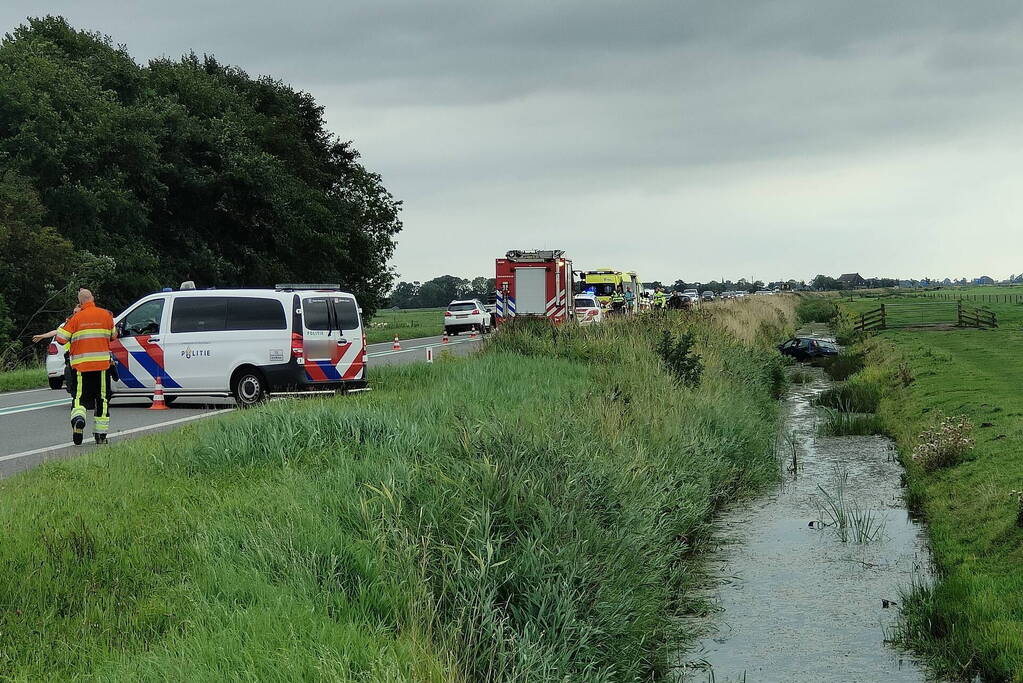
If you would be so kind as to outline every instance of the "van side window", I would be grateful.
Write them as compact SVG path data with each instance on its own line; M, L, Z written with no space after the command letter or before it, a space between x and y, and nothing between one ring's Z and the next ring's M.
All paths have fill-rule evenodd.
M326 330L330 329L330 320L328 315L327 300L324 298L304 298L302 308L305 327L310 330Z
M226 330L281 330L287 328L286 318L283 306L279 300L263 298L231 297L228 304Z
M228 299L224 297L181 297L174 300L171 316L171 333L214 331L222 331L227 329L226 323L227 315Z
M359 327L359 319L357 307L354 301L350 299L337 298L333 300L336 319L341 330L357 330Z
M158 334L160 330L162 315L165 299L161 298L144 302L126 315L119 324L119 337L131 337Z

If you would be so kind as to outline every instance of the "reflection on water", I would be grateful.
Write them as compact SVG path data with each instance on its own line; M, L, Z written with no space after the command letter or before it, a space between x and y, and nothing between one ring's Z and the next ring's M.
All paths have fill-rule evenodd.
M727 511L719 522L721 546L708 572L721 580L709 590L717 610L699 625L706 633L683 658L678 679L688 681L894 681L931 681L913 657L884 643L898 616L897 607L885 608L885 601L899 601L899 587L906 587L914 580L930 580L930 561L921 526L910 518L903 503L900 485L901 470L891 441L883 437L815 437L816 411L809 401L828 385L822 375L812 383L794 386L786 400L782 452L783 483L774 492L751 505ZM834 527L821 527L817 520L832 521L820 508L825 502L819 486L834 496L844 481L845 508L870 513L881 527L879 539L865 544L842 542ZM791 452L795 448L799 468L791 472Z

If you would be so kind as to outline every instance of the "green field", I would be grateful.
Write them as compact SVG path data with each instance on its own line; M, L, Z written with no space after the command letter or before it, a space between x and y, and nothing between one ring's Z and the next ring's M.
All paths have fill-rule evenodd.
M4 372L0 372L0 392L23 390L46 386L47 378L45 367L39 366L37 367L23 368Z
M367 343L378 343L392 340L396 334L402 339L407 339L440 335L443 331L443 318L444 308L433 308L429 309L404 309L396 311L388 309L382 309L370 320L366 322Z
M926 517L940 579L933 589L916 590L906 606L905 641L930 657L944 671L957 677L980 673L990 680L1023 681L1023 529L1016 523L1020 507L1010 492L1023 487L1023 304L994 302L987 306L998 314L1000 326L997 330L888 330L864 343L869 363L858 379L879 384L883 392L880 412L887 431L895 436L907 468L907 501ZM973 422L976 446L961 465L926 473L910 456L919 441L919 435L943 416L965 415ZM858 300L844 305L855 310L877 307L877 300ZM899 303L908 297L889 297L885 303Z
M43 466L0 483L0 605L0 671L11 680L385 680L392 681L649 680L668 676L688 623L679 617L708 608L688 598L713 529L710 520L716 509L775 480L776 401L785 377L772 344L791 329L793 303L723 308L698 319L665 314L583 328L503 329L476 356L376 370L373 393L345 398L282 401ZM684 361L676 344L665 347L663 333L671 340L691 333L703 372L696 388L671 372Z

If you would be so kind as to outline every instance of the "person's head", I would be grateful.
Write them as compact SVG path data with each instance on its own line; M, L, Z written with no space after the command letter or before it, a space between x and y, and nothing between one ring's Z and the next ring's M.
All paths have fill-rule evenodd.
M91 291L85 288L80 288L78 292L78 296L79 304L82 305L88 302L94 301L93 295Z

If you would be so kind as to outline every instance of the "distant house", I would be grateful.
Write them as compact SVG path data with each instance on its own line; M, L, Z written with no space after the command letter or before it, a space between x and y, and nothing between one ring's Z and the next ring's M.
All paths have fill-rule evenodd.
M981 276L973 280L973 284L978 285L987 285L994 284L993 278L986 276Z
M847 289L862 288L867 286L866 280L857 273L842 274L838 279L842 286Z

